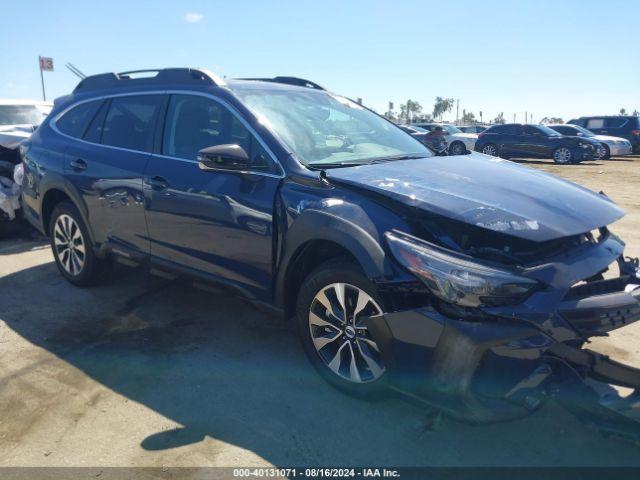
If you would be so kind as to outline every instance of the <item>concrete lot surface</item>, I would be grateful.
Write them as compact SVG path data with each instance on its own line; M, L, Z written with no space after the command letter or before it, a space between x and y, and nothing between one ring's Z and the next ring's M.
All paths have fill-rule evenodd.
M439 465L543 465L640 465L640 447L612 438L603 437L551 402L525 420L476 428L447 419L435 424L431 412L395 399L370 404L344 396L327 386L310 367L289 325L256 310L237 299L208 293L122 267L117 280L89 290L72 287L58 273L46 242L0 241L0 466L128 466L375 465L404 466ZM640 255L640 156L571 166L556 166L544 161L520 161L605 192L624 207L629 215L611 228L628 242L628 254ZM598 341L598 347L617 358L640 366L640 327L636 325L617 331L614 337Z

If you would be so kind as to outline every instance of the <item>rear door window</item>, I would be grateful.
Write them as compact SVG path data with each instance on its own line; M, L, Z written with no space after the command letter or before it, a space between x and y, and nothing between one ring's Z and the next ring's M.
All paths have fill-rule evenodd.
M154 128L162 102L163 95L135 95L137 96L114 97L112 100L102 128L102 144L137 151L152 151Z
M605 122L606 121L602 118L592 118L587 121L586 129L599 129L604 128Z
M83 135L88 125L102 102L102 100L97 100L80 104L72 108L55 122L56 127L64 134L77 138L81 138Z

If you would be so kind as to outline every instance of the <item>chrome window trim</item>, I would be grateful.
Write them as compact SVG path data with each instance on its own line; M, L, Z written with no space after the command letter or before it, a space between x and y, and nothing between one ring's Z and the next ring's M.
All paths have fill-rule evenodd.
M149 155L155 157L181 161L184 162L198 164L197 160L192 160L150 152L137 150L91 142L61 132L55 123L72 109L82 104L97 101L102 101L113 98L143 95L165 95L180 94L205 97L217 102L231 112L256 139L268 154L280 172L279 174L273 173L267 173L253 170L241 171L235 172L269 177L274 178L285 178L285 171L282 165L274 154L261 137L249 123L245 120L237 109L226 101L210 93L179 89L177 90L167 90L132 92L105 95L94 97L76 102L66 108L52 119L49 123L50 127L58 134L69 139L90 145L121 151ZM221 173L226 172L221 169ZM234 173L230 171L227 173Z

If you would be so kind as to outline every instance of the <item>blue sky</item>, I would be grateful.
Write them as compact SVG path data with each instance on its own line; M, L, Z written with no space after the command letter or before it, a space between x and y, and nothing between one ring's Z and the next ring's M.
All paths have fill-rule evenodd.
M3 1L0 58L0 98L41 98L37 55L54 57L56 71L44 74L48 97L57 97L71 91L78 80L63 67L69 61L87 74L167 66L201 66L228 77L294 75L309 78L341 94L363 98L365 104L382 112L392 100L397 106L408 98L417 100L430 112L435 96L460 98L460 110L483 111L485 121L504 111L505 119L522 121L525 110L533 114L534 121L546 116L574 117L579 115L617 113L621 107L640 110L640 2L616 0L514 1L483 0L433 1L276 1L119 1Z

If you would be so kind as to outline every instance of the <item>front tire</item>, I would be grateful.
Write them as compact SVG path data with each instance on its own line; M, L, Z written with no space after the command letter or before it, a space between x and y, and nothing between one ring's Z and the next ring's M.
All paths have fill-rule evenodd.
M574 158L573 154L569 148L565 147L559 147L554 150L553 155L553 159L556 164L570 164L574 162Z
M385 391L388 381L386 368L382 361L379 348L365 325L363 318L383 314L375 286L360 270L357 266L343 258L325 263L311 273L302 284L297 300L296 319L299 334L304 350L312 365L326 381L343 392L365 399L379 398Z
M603 144L602 147L604 151L603 155L599 158L606 160L610 158L610 156L611 156L609 147L607 145Z
M61 274L72 284L83 287L96 284L103 278L109 264L108 259L100 259L95 255L94 246L85 224L77 208L71 202L65 201L57 205L52 214L49 229L50 242L56 264Z

